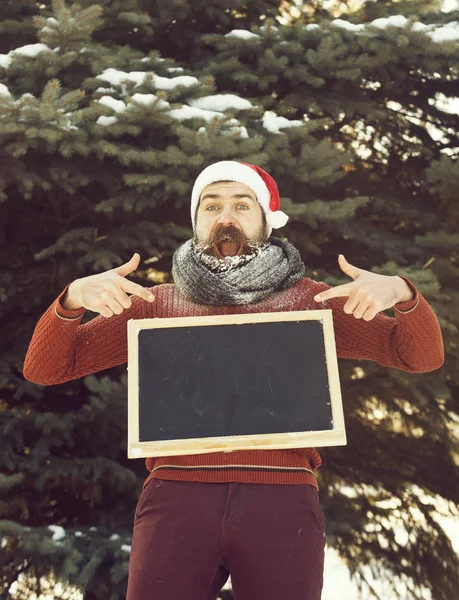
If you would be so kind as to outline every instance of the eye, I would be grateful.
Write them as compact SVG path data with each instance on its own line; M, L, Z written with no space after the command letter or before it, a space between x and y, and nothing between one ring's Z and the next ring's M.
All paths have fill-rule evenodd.
M249 209L248 205L244 204L240 204L236 207L239 209L249 210Z
M218 209L218 206L216 205L209 205L204 209L207 211L213 211L214 209Z

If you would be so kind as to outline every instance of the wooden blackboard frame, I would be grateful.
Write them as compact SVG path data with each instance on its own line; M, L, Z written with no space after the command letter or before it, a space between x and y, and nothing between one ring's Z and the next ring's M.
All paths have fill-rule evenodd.
M252 313L191 317L142 319L128 320L128 458L156 457L193 454L202 454L220 451L302 448L306 447L346 445L346 436L332 315L331 309L266 313ZM178 439L177 440L139 441L139 371L138 340L139 332L146 329L204 326L227 326L244 324L312 320L321 322L324 335L325 356L332 415L332 429L321 431L293 432L215 437Z

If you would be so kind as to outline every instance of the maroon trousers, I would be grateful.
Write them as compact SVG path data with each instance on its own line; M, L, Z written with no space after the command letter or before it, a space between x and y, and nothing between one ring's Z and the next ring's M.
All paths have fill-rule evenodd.
M130 559L127 600L215 600L230 575L235 600L320 600L323 581L325 538L325 519L319 504L317 490L309 484L282 485L278 484L216 483L171 481L151 479L143 490L136 509Z

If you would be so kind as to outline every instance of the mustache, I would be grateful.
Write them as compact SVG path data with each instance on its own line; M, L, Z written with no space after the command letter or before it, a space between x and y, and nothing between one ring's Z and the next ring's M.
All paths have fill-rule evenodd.
M196 249L201 253L218 258L220 258L220 254L216 247L225 240L231 241L240 247L238 255L250 255L256 253L261 246L267 243L267 237L261 231L249 239L243 231L232 224L228 225L224 225L220 224L211 231L206 239L199 240L195 234L194 239Z
M220 225L212 232L208 239L208 243L212 246L226 240L233 242L239 245L244 245L248 246L248 242L247 238L243 232L236 227L232 225L224 226Z

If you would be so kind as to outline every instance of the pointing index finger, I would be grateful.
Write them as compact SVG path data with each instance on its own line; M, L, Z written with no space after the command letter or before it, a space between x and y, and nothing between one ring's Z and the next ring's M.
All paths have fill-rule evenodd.
M348 284L344 284L333 288L331 288L314 296L314 300L317 302L326 300L331 298L338 297L350 297L352 289L350 289Z
M121 288L126 292L140 297L147 301L152 302L155 298L153 294L146 288L129 280L125 279L122 283Z

